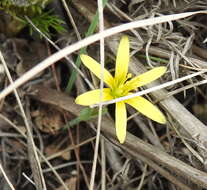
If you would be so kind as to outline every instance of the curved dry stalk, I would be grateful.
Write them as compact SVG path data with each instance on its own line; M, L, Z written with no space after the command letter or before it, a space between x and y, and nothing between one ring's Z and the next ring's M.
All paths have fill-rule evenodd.
M176 84L186 80L189 79L193 78L193 77L201 75L207 72L207 68L206 70L199 71L195 73L179 78L172 81L171 81L161 84L154 86L145 90L139 91L135 93L125 96L108 101L105 101L99 104L95 104L91 106L92 108L95 107L99 106L100 104L105 105L112 104L117 102L126 100L136 97L148 94L149 93L151 93L165 88Z
M32 132L31 127L27 118L22 104L20 98L16 89L14 89L14 93L18 104L24 121L26 127L27 135L28 151L29 159L33 175L34 175L35 184L38 189L45 190L47 189L40 162L37 152L37 149L34 142ZM0 59L4 66L5 71L9 80L11 84L13 84L13 80L12 78L9 70L2 54L0 50Z
M7 176L6 173L3 168L0 162L0 171L4 177L6 181L11 189L11 190L15 190L15 189L11 182Z
M207 134L207 129L205 125L200 121L192 114L180 103L173 97L172 96L165 99L160 102L161 107L180 125L185 131L185 135L190 135L190 137L194 139L197 144L197 146L202 148L201 155L202 153L205 158L205 154L207 154L206 150L207 150L206 144ZM167 97L167 91L163 89L154 91L153 90L169 84L173 84L175 82L171 81L161 85L160 86L158 82L154 82L148 85L145 85L149 88L143 91L139 91L135 94L138 95L142 95L146 93L144 92L148 92L151 91L151 95L157 100L163 99L163 97ZM133 56L131 59L130 65L129 65L131 73L135 75L137 75L146 72L146 68ZM199 71L190 75L177 79L175 80L180 81L187 78L191 78L193 76L197 76L207 71L206 68L205 70ZM116 45L113 40L113 43L109 42L108 41L108 45L113 52L115 53Z
M98 113L98 120L97 129L95 146L94 153L94 157L91 176L90 183L90 185L89 190L93 190L94 188L94 184L96 172L96 168L98 156L99 143L100 139L101 126L102 118L102 109L103 107L100 103ZM103 73L104 73L104 52L104 39L103 36L100 40L100 56L101 72L100 89L100 102L102 102L103 97L104 77ZM104 31L104 25L103 8L103 4L102 0L98 0L98 4L99 22L99 31L102 32ZM105 184L102 184L102 189L104 185Z
M45 59L45 60L41 62L32 69L27 72L18 79L12 84L10 85L0 93L0 100L27 81L31 79L36 75L54 63L66 56L78 50L83 47L93 43L101 39L101 38L105 38L112 35L131 29L147 26L174 20L180 19L197 14L207 14L207 11L199 11L195 12L191 12L176 14L168 15L152 18L132 22L124 24L104 30L104 31L97 34L95 34L76 43L67 47Z
M64 182L60 176L53 167L47 159L37 147L37 151L41 158L48 166L57 178L62 186L67 190L68 190L68 189ZM2 119L10 125L18 132L26 139L27 139L27 137L24 132L13 123L11 121L1 114L0 113L0 118ZM25 146L27 145L23 143Z
M186 179L204 188L207 188L207 174L177 159L156 147L145 142L131 134L127 133L126 143L122 144L118 143L116 136L114 125L114 122L110 119L103 117L102 122L102 131L105 137L111 141L117 146L124 149L126 148L129 153L134 157L138 159L142 158L141 160L151 166L151 165L147 160L154 162L161 166L166 168L173 173ZM46 87L38 85L39 86L33 86L33 90L37 90L37 93L31 96L41 101L46 102L50 104L55 105L78 116L82 108L83 107L74 103L74 98L70 97L63 93L58 92L55 90L46 88ZM173 174L173 179L169 178L167 179L174 183L174 180L177 179ZM167 177L162 172L158 170L159 173L165 177Z
M78 39L79 40L81 40L81 36L77 28L76 24L70 11L65 0L61 0L65 10L67 14L72 25Z

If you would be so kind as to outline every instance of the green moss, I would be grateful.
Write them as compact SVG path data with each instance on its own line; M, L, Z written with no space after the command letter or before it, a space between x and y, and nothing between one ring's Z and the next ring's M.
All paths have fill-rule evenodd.
M50 0L2 0L0 3L0 9L1 9L6 12L14 16L24 16L22 15L32 16L36 14L40 14L42 10L49 1Z

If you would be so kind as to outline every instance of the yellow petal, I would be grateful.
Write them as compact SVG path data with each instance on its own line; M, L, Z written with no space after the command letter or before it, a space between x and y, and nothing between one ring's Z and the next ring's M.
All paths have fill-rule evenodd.
M118 139L121 142L119 143L124 143L126 137L126 133L127 119L126 107L124 102L118 102L116 103L116 107L115 122L116 132Z
M117 54L116 61L115 76L115 80L119 83L125 81L128 72L129 56L129 40L127 36L123 36L121 39L118 49Z
M164 124L166 123L166 119L162 112L154 105L149 101L144 98L139 96L140 97L137 97L124 101L133 107L141 113L151 119L159 123Z
M101 77L101 65L95 60L89 56L84 54L83 54L81 55L80 56L80 57L85 66L94 74L100 79ZM113 87L112 86L114 80L111 74L105 69L104 70L104 81L109 87Z
M125 90L128 90L129 91L137 88L138 87L145 85L155 80L161 76L165 73L167 68L163 66L159 67L157 67L138 76L134 78L127 82L126 83L124 86Z
M78 96L75 100L76 104L78 104L86 106L96 104L100 102L100 89L95 90L89 91L85 93ZM103 90L103 94L102 101L106 101L114 99L113 98L110 94L110 89L108 88L104 88Z

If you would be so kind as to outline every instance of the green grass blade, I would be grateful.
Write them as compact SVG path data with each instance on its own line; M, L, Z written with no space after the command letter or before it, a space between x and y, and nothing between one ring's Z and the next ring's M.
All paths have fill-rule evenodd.
M87 32L86 31L85 37L87 37L93 34L95 30L98 23L98 11L96 11L96 13L91 24L90 25ZM76 80L77 72L76 70L73 70L70 77L69 81L66 88L66 92L69 93L70 93L73 87L75 80ZM80 67L81 62L80 57L81 54L86 54L86 47L85 47L83 48L82 48L79 52L78 56L75 62L75 63L77 67ZM108 0L103 0L103 6L105 6Z
M90 121L88 120L94 119L98 117L98 109L91 108L89 107L85 107L87 108L83 108L81 111L79 116L73 119L66 124L63 128L63 129L67 129L68 127L72 127L80 123L81 122L86 121ZM106 107L104 108L103 109L102 115L105 115L108 111Z

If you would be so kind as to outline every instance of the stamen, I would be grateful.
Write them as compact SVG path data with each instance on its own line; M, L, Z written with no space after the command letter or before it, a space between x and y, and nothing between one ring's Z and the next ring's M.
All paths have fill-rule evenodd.
M126 79L127 77L127 80L131 78L132 78L132 73L128 73Z

